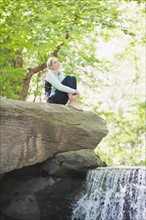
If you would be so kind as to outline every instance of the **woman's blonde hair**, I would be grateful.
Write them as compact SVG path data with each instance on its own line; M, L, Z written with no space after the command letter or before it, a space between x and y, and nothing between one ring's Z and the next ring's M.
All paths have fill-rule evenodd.
M50 57L47 62L47 68L51 69L52 63L52 59L56 57Z

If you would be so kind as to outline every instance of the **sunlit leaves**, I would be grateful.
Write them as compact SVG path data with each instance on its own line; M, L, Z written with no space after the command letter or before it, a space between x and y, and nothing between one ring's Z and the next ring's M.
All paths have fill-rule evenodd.
M22 80L25 74L25 73L24 69L20 68L17 68L15 69L10 66L8 68L8 66L6 67L1 69L2 73L0 75L1 92L1 95L13 99L18 99L21 91L22 89Z

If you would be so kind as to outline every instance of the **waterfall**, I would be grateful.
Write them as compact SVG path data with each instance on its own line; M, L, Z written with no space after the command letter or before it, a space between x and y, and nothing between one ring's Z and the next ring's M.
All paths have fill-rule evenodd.
M87 175L84 195L82 195L78 202L74 205L73 212L71 219L74 220L146 220L146 169L143 167L108 167L106 168L97 168L99 169L89 171Z

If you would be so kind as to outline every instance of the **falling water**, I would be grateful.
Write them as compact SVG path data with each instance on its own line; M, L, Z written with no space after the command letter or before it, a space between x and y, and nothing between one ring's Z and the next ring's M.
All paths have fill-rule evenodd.
M109 167L107 168L99 168L95 170L89 171L86 181L86 186L85 193L74 206L73 214L71 219L74 220L146 220L146 169L142 167L129 167L125 168L115 167Z

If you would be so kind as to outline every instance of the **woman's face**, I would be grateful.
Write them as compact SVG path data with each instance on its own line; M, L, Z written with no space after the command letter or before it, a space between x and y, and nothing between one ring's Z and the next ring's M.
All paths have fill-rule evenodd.
M57 58L54 57L52 58L51 69L58 71L60 67L60 63L59 63Z

